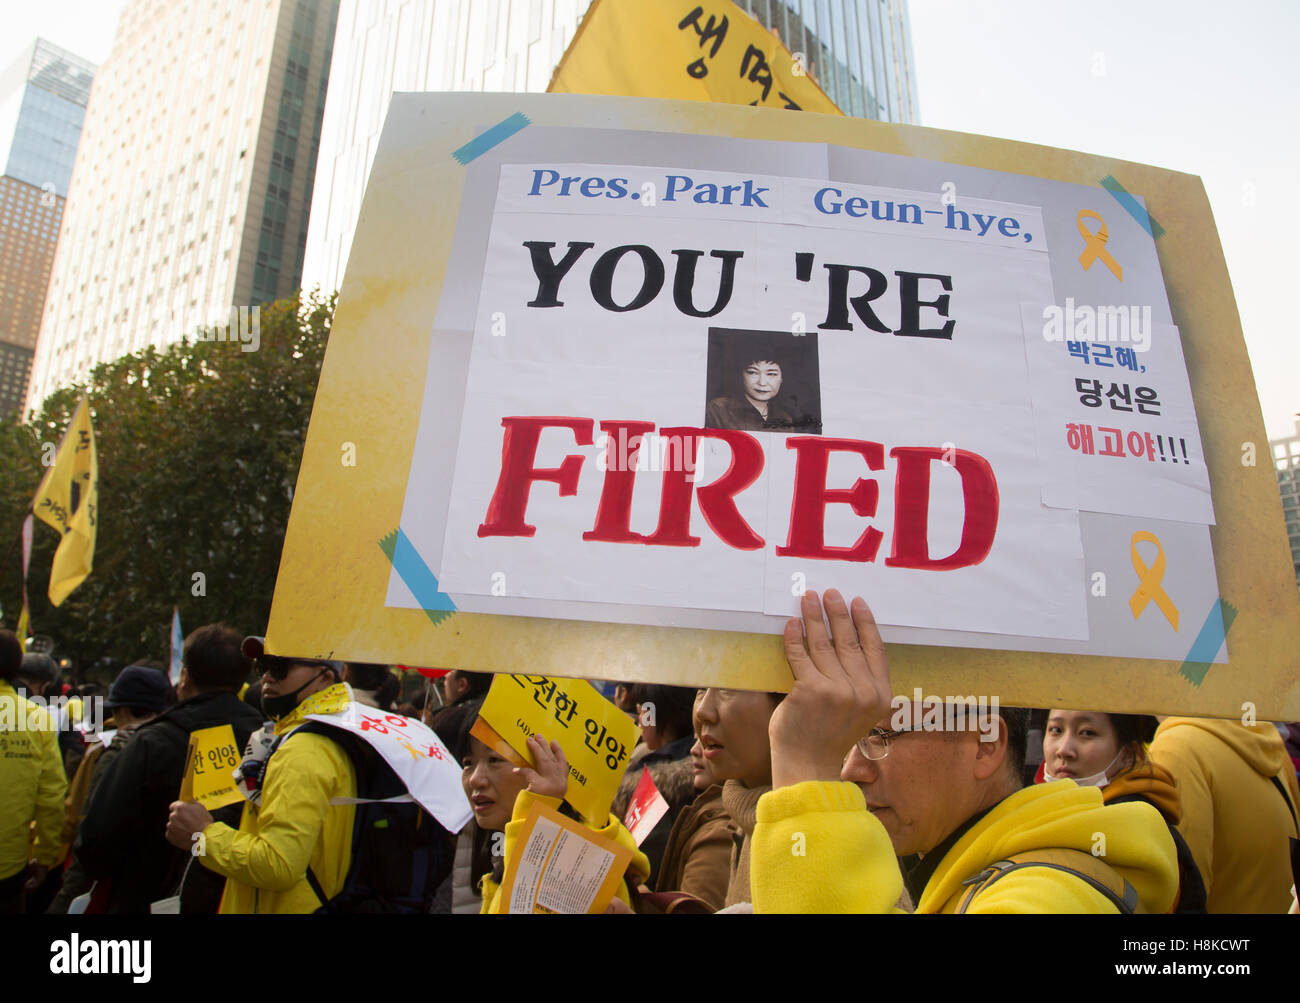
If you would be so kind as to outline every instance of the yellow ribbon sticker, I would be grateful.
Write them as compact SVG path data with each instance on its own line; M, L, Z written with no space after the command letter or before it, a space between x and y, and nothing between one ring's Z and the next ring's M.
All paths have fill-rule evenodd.
M1080 264L1086 272L1094 261L1099 260L1109 268L1118 280L1122 281L1122 267L1106 249L1106 245L1109 235L1107 226L1103 218L1097 213L1090 210L1081 210L1077 218L1077 225L1080 235L1085 239L1085 247L1079 258ZM1101 227L1094 233L1087 228L1084 223L1085 218L1095 219Z
M1129 602L1134 618L1138 619L1148 604L1154 601L1177 632L1179 627L1179 611L1161 585L1166 568L1166 559L1161 542L1154 534L1147 531L1139 531L1133 535L1131 543L1131 559L1140 583ZM1157 557L1154 564L1148 568L1137 548L1138 542L1149 542L1157 547Z

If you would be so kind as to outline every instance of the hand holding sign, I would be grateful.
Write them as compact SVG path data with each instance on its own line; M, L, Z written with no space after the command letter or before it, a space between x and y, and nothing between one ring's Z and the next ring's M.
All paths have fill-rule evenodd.
M518 833L506 864L499 901L503 912L519 914L552 913L568 914L604 912L613 899L633 856L632 848L604 837L560 814L541 801L536 801L532 806Z
M826 613L830 623L829 637L822 615L822 604L814 591L806 592L802 600L802 620L791 618L785 629L785 650L795 681L790 693L773 714L769 725L774 789L808 780L838 781L844 754L890 712L891 689L884 645L869 607L861 598L854 599L852 613L839 592L828 589L825 600Z
M494 679L470 735L519 767L534 767L521 776L547 784L541 776L554 767L536 762L536 751L543 748L550 759L552 747L564 750L560 759L567 771L567 787L554 780L543 791L532 785L532 791L564 798L582 817L599 824L607 818L612 798L627 767L627 749L635 745L637 730L631 719L585 681L536 675L498 674ZM531 739L538 734L554 735L558 740L548 745Z
M203 805L191 802L177 801L171 804L165 835L168 842L181 849L190 850L194 841L192 836L196 833L202 833L213 821L212 816Z
M512 771L527 781L527 789L533 793L562 799L566 796L569 778L569 767L560 744L555 741L547 742L542 736L534 734L527 738L528 749L532 756L536 768L516 767Z

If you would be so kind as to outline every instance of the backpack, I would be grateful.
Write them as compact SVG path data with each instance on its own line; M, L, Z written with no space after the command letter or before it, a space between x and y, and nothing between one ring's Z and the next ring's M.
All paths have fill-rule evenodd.
M957 908L956 913L965 913L975 896L1011 871L1032 866L1052 868L1073 875L1106 897L1121 914L1128 915L1147 911L1141 905L1136 889L1110 866L1089 854L1074 849L1046 849L1014 855L1006 859L996 861L984 870L963 882L963 886L972 886Z
M1184 838L1175 825L1166 823L1168 831L1175 845L1179 879L1179 886L1175 901L1170 912L1174 914L1205 914L1207 894L1201 874L1189 847ZM1110 804L1139 803L1155 806L1139 793L1118 797L1106 803Z
M341 747L352 762L358 783L349 869L339 893L328 900L310 865L305 877L321 904L316 913L428 913L437 888L452 870L454 837L418 804L411 799L400 779L377 751L357 735L313 720L293 730L323 735Z

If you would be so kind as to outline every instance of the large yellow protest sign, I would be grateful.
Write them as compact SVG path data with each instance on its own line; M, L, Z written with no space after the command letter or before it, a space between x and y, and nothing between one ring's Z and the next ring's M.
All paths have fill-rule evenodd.
M780 691L791 685L778 631L804 587L862 594L878 612L898 693L997 695L1003 704L1292 720L1299 717L1300 610L1262 418L1204 187L1195 177L1124 161L924 128L700 102L556 95L419 94L395 96L371 176L317 392L267 633L270 652L515 673ZM1121 309L1140 339L1105 337L1099 325ZM342 443L355 446L356 466L339 464ZM764 351L739 359L746 338Z
M566 800L586 818L603 823L627 766L627 756L637 741L637 729L630 719L586 681L534 675L502 674L494 679L470 734L519 766L532 765L526 739L534 735L559 743L569 764L570 776Z
M57 607L91 573L95 548L98 501L98 472L95 440L87 400L82 397L57 452L54 464L43 478L33 502L34 514L62 535L51 570L48 592L51 603Z
M240 751L230 724L195 730L190 735L187 750L186 765L178 800L199 803L210 811L243 800L232 776L240 761Z
M549 92L651 97L718 102L842 114L810 76L807 61L796 59L772 33L729 0L594 0L549 85Z

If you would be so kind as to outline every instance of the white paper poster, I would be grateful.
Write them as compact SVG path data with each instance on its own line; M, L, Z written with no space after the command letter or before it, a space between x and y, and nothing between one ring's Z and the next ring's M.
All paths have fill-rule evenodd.
M870 593L882 623L1086 638L1078 520L1039 503L1031 400L1018 305L1026 298L1050 298L1052 287L1040 217L1033 208L984 201L955 210L933 194L723 173L566 165L550 170L505 166L489 249L439 579L446 591L488 595L503 578L511 595L791 615L801 585L820 588L830 568L841 587ZM548 180L553 174L600 181L566 194ZM744 381L754 367L771 369L756 393L748 396ZM633 196L653 191L659 204L639 207Z
M580 914L588 912L616 859L615 854L543 817L538 819L518 857L517 870L508 909L511 914L533 914L536 906L553 913Z
M470 819L472 811L461 782L462 769L436 734L418 720L360 705L354 702L347 711L336 715L309 715L307 718L357 734L376 750L402 781L411 797L429 812L448 832L457 833Z
M445 292L439 315L466 324L465 335L436 331L434 340L468 356L453 465L440 441L451 430L421 418L401 527L457 610L779 633L807 588L867 596L890 640L1106 654L1186 655L1190 640L1152 614L1142 621L1096 585L1109 575L1118 594L1157 589L1156 546L1171 540L1170 560L1193 570L1181 589L1199 624L1216 593L1206 526L1214 519L1187 374L1150 240L1106 245L1126 259L1125 284L1110 288L1104 247L1076 221L1098 215L1096 195L1080 186L953 167L958 186L906 187L881 154L774 143L772 160L803 176L754 172L717 139L671 136L659 166L557 160L524 153L500 166L477 208L487 236L477 288ZM584 130L529 130L536 150L581 146ZM1095 304L1079 307L1099 289L1140 301L1136 314ZM418 606L395 571L387 595L389 606ZM440 367L465 363L434 351L428 386L441 385ZM426 396L426 414L437 415L439 398Z

